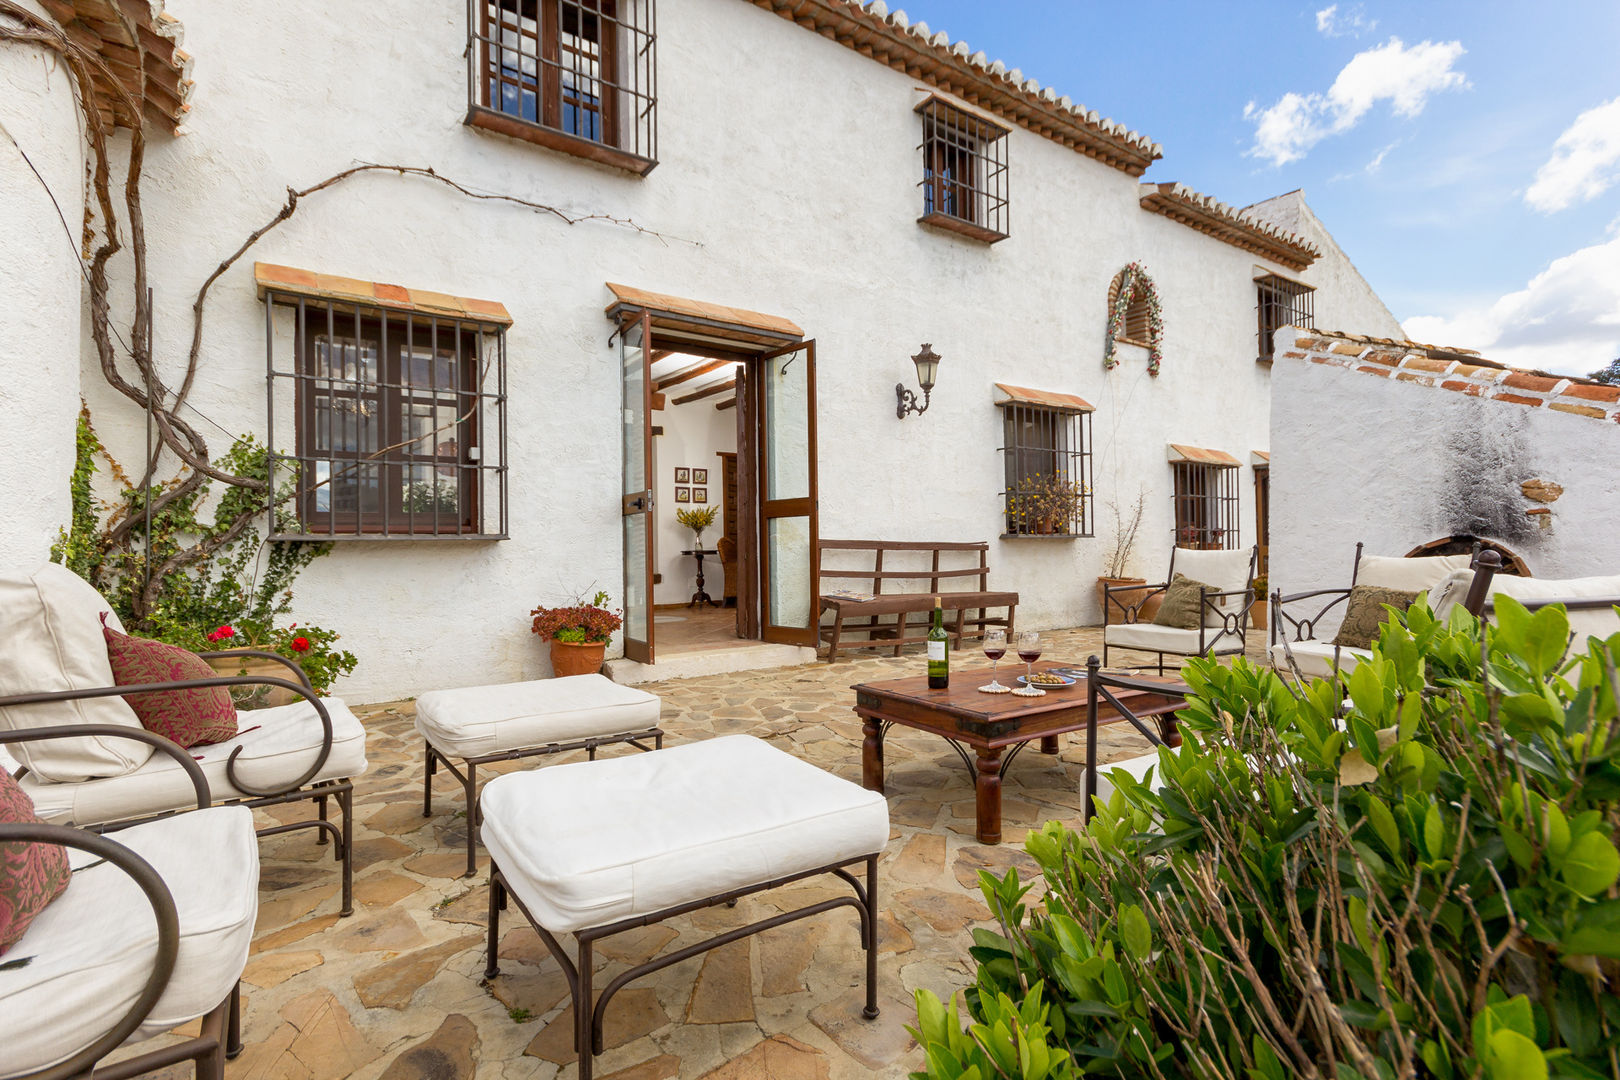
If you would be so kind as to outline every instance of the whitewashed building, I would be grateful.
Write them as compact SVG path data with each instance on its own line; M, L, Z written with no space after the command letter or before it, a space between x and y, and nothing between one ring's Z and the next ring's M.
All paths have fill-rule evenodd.
M1399 338L1397 323L1295 191L1241 211L1157 177L1160 146L875 0L578 0L402 1L360 21L347 3L23 0L102 54L145 103L144 213L158 370L172 386L184 375L198 288L299 190L365 162L434 172L364 171L308 196L213 283L205 303L199 369L184 412L219 453L236 434L255 434L318 487L291 502L299 534L339 541L298 581L296 616L340 630L362 664L341 692L358 701L546 673L545 651L527 630L529 608L603 588L628 604L628 652L665 658L651 608L693 593L690 535L669 523L679 497L724 500L728 453L737 453L733 581L708 561L708 593L737 598L746 635L801 646L814 640L816 538L989 540L992 586L1021 592L1020 626L1094 623L1112 503L1148 496L1133 572L1161 575L1175 536L1234 547L1265 540L1255 506L1271 441L1271 328L1300 321ZM0 145L0 337L27 359L0 387L0 419L14 436L0 462L0 564L38 562L68 520L74 420L81 397L114 457L140 460L146 418L104 380L93 344L77 235L89 155L67 75L37 50L0 46L0 120L18 145ZM1038 529L1008 511L1007 490L1054 470L1089 489L1076 514ZM1160 335L1139 287L1108 366L1111 291L1131 263L1150 276L1163 315ZM926 341L942 358L926 412L897 418L896 382L916 390L913 356ZM130 267L112 260L116 326L129 326ZM1095 411L1049 410L1049 394L1078 396Z

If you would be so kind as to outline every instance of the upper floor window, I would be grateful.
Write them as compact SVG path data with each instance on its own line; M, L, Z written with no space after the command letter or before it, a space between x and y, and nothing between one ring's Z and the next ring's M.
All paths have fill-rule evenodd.
M505 412L505 314L497 305L465 300L459 316L437 306L444 298L433 293L435 306L406 310L305 292L302 287L323 275L281 274L263 264L255 270L267 300L272 464L274 488L293 492L275 515L277 536L304 538L378 537L501 537L506 533ZM466 304L481 304L501 314L488 320L469 314ZM339 278L345 294L359 283ZM403 288L371 286L408 295Z
M1272 362L1274 351L1274 335L1278 329L1290 325L1305 328L1314 328L1313 287L1276 275L1267 275L1256 279L1258 328L1258 361L1268 363Z
M1008 201L1007 129L955 107L938 97L929 97L918 109L923 125L922 215L918 221L992 244L1007 237L1009 224Z
M655 0L471 0L469 123L643 174L656 165Z
M1092 464L1091 405L1076 396L998 384L1004 429L1004 536L1088 537L1094 535L1092 508Z
M1121 334L1117 333L1114 340L1152 349L1151 316L1150 300L1148 288L1133 288L1126 307ZM1114 278L1109 288L1107 313L1109 320L1113 318L1128 271L1123 269Z

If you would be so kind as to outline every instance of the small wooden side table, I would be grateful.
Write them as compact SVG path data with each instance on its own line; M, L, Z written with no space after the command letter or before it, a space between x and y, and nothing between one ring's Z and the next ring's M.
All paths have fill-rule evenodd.
M718 607L722 606L720 602L710 597L704 590L704 557L709 556L718 556L718 549L690 549L681 551L683 555L695 556L696 562L696 590L688 604L689 608L705 604Z

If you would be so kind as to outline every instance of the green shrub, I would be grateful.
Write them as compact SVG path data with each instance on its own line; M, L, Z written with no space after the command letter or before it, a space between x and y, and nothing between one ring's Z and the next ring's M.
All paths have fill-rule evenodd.
M1001 930L975 932L976 985L965 992L969 1030L927 990L918 993L919 1031L929 1080L1109 1076L1280 1079L1287 1077L1484 1077L1490 1080L1620 1076L1620 998L1609 993L1620 970L1620 858L1615 843L1620 782L1616 668L1620 636L1570 647L1567 616L1559 606L1532 613L1501 597L1494 625L1485 628L1461 610L1441 624L1421 605L1392 622L1344 685L1318 681L1296 694L1269 669L1195 660L1185 674L1196 695L1182 715L1183 748L1160 750L1161 792L1114 773L1117 789L1084 829L1051 822L1025 842L1041 869L1045 895L1031 899L1032 883L982 874L982 888Z

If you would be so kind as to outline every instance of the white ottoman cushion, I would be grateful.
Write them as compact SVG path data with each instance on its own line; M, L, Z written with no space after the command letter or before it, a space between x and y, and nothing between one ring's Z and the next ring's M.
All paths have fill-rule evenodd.
M192 747L189 752L198 761L216 801L248 796L229 783L227 761L237 747L243 748L234 769L244 782L260 789L279 789L302 775L313 762L322 740L321 720L310 702L301 699L286 706L241 712L239 736L226 742ZM181 765L166 753L154 753L145 765L128 774L74 784L54 784L27 773L18 783L32 798L37 815L50 823L88 825L120 821L195 805L195 792ZM340 699L322 698L332 723L333 743L326 761L309 783L361 775L367 769L364 726Z
M648 753L503 775L486 784L481 801L483 842L510 888L539 923L555 933L595 927L884 850L890 834L885 796L826 772L752 736L733 735Z
M123 629L106 600L88 583L64 567L48 563L32 571L0 573L0 696L112 687L115 683L100 620L101 613L109 613L108 625L117 630ZM53 781L71 781L125 774L144 764L154 752L149 745L132 739L89 736L11 745L10 753L40 776ZM109 725L141 731L139 719L121 695L0 708L0 728L12 730L52 726Z
M659 697L615 682L595 673L527 682L432 691L420 696L416 704L416 730L437 750L447 755L467 758L582 739L620 735L656 728L662 711Z
M29 964L0 971L0 1076L21 1075L62 1061L111 1029L135 1002L152 970L158 937L152 906L127 872L69 848L75 871L67 889L41 912L6 956L7 961L30 957ZM251 811L244 807L216 807L130 828L107 836L150 862L170 891L177 909L180 934L176 965L167 987L146 1020L129 1041L145 1039L206 1014L225 998L244 970L257 913L259 873L258 850Z

